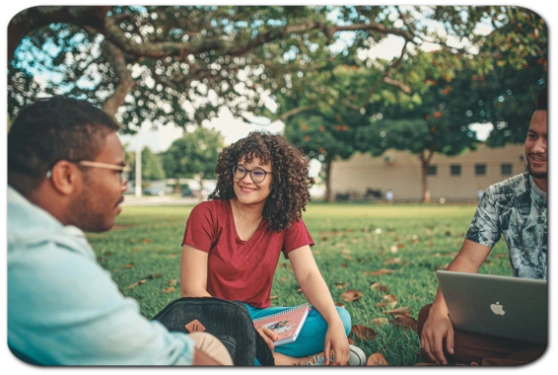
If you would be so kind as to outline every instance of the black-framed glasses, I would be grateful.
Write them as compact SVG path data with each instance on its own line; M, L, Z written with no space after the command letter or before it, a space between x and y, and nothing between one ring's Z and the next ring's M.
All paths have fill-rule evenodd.
M244 178L248 172L250 174L250 178L254 183L259 184L264 181L267 174L272 174L272 172L268 172L262 169L257 168L250 170L240 165L235 165L233 168L233 174L235 178L240 180Z
M127 184L131 169L128 165L109 164L107 163L98 162L83 160L67 160L70 162L81 166L95 168L99 168L113 170L118 171L120 182L122 185ZM47 173L47 178L50 178L51 174L51 168Z

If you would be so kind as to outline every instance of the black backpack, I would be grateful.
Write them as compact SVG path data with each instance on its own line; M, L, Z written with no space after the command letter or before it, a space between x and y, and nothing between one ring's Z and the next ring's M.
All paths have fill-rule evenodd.
M215 297L183 297L170 303L152 319L161 322L169 331L189 333L196 331L205 331L217 337L225 346L229 352L235 366L253 366L256 357L262 366L274 366L273 353L255 329L251 318L243 303L235 301L231 302Z

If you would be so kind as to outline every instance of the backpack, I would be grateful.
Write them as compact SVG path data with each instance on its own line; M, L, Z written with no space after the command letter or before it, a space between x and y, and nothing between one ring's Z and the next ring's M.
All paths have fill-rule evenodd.
M196 331L205 331L217 337L225 346L229 352L235 366L253 366L256 357L262 366L274 366L273 354L263 339L255 329L251 318L244 304L238 301L228 301L215 297L182 297L170 303L152 319L161 322L169 331L188 333Z

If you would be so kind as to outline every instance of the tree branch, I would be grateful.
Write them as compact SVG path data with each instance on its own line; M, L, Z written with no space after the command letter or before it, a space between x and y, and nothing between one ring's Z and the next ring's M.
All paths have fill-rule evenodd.
M302 106L288 111L279 116L278 120L284 121L291 116L295 115L301 112L313 109L317 106L315 105L309 105L305 106Z
M125 97L135 85L135 82L130 75L124 55L118 48L108 41L104 41L104 53L109 63L112 67L117 78L116 81L117 83L115 88L113 94L106 99L102 107L103 111L114 118L115 115L119 107L125 103Z

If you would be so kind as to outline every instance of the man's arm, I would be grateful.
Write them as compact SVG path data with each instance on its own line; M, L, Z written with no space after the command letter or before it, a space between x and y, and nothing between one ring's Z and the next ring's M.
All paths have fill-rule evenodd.
M443 352L443 341L445 338L446 344L446 348L450 355L454 353L453 327L449 318L447 306L444 297L439 286L437 293L424 326L421 339L422 347L425 353L433 360L438 363L448 364ZM477 273L480 267L491 251L490 247L484 246L467 239L465 239L460 251L447 268L448 271L455 271L462 272Z

